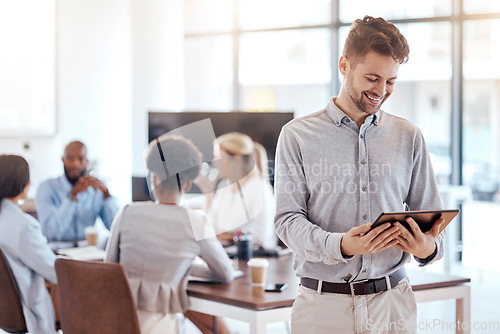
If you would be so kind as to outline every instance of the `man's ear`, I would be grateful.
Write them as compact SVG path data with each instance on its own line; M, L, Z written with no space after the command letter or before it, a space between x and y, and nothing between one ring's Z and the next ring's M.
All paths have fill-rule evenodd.
M350 63L346 56L341 56L340 60L339 61L339 70L343 77L344 75L344 78L347 74L347 70L348 71L350 67Z

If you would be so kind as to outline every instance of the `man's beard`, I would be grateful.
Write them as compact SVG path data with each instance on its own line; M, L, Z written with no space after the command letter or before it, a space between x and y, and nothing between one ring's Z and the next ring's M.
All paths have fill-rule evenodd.
M84 168L80 174L80 175L75 178L71 178L69 175L67 170L65 166L64 169L64 171L67 178L69 182L73 185L74 185L79 181L80 177L85 175L86 174L86 170Z
M375 106L364 100L364 92L359 92L359 98L358 98L355 90L352 85L353 80L349 75L346 79L346 92L349 98L356 107L361 111L369 115L372 115L379 111L383 103L384 103L388 96L386 95L379 104Z

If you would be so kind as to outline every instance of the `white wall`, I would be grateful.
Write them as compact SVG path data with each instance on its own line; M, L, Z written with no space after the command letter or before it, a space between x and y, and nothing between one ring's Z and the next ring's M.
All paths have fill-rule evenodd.
M75 138L80 138L87 144L89 157L97 162L97 174L105 180L113 194L121 199L129 196L128 178L130 174L131 112L131 58L130 27L131 7L129 1L117 0L63 0L57 2L58 8L58 72L59 142L61 146Z
M30 161L32 185L30 196L34 196L38 184L47 178L61 175L63 170L60 158L65 144L72 139L80 139L87 144L89 159L97 162L97 172L107 183L112 193L123 203L130 201L130 177L133 171L142 172L142 155L147 139L147 109L181 109L183 100L182 63L183 53L182 0L57 0L57 60L57 133L51 137L0 138L0 153L11 153L24 155ZM30 144L30 150L23 149L25 142Z
M145 171L144 160L144 152L148 143L147 126L147 110L154 110L158 111L167 110L179 110L183 108L184 98L184 59L183 1L181 0L134 0L132 7L132 46L132 61L133 65L132 76L132 164L132 171L134 175L144 175Z

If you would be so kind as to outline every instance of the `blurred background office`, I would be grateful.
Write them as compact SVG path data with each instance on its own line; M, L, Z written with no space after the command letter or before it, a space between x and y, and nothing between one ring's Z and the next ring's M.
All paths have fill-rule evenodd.
M88 144L89 157L97 174L102 176L122 205L131 199L130 176L143 173L143 152L148 140L148 111L294 111L296 117L321 109L341 86L337 65L343 42L351 22L366 15L381 16L395 23L407 38L411 49L409 63L401 67L395 93L384 106L384 110L408 119L421 128L425 136L446 207L462 207L461 220L452 233L448 259L438 269L450 271L464 266L473 270L500 272L500 263L493 254L500 225L500 92L500 0L432 0L410 1L383 0L136 0L0 0L0 41L3 51L0 58L0 152L24 155L30 163L32 174L31 198L42 180L59 175L61 168L60 156L65 143L78 137Z

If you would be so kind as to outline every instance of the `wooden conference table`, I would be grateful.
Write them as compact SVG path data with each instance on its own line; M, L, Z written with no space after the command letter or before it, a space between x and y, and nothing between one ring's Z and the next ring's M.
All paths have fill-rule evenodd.
M218 316L230 318L250 323L250 334L265 333L267 323L289 321L291 317L291 307L298 293L299 282L292 267L293 259L292 254L277 258L268 258L269 263L267 282L280 283L288 283L288 288L282 292L265 292L259 287L252 287L248 268L245 261L238 261L240 270L245 274L228 284L189 282L187 290L191 300L191 310ZM417 303L451 299L456 299L456 322L470 324L470 279L446 275L413 271L407 271L416 295ZM467 330L463 330L457 326L457 333L471 333Z

